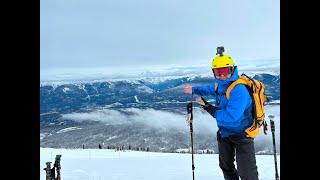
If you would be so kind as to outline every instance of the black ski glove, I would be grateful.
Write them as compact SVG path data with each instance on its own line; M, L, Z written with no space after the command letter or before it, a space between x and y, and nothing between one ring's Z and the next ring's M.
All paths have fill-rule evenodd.
M217 109L217 108L209 103L201 96L199 97L198 98L197 96L196 101L201 107L202 108L208 112L209 114L215 118L215 113Z

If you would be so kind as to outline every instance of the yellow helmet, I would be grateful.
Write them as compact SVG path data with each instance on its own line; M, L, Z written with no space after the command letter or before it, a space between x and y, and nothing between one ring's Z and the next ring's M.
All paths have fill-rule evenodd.
M216 55L212 61L211 68L216 68L229 67L233 67L235 64L232 58L228 54L225 54L221 55Z

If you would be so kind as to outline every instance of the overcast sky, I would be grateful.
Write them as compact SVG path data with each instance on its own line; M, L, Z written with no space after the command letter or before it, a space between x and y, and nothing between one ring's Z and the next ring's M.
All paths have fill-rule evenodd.
M132 68L153 65L187 65L210 64L217 46L223 45L228 53L239 63L247 61L257 61L280 58L280 2L276 0L204 0L200 1L188 0L41 0L40 19L40 52L41 70L46 70L60 68L92 68L111 67L115 68L126 67Z

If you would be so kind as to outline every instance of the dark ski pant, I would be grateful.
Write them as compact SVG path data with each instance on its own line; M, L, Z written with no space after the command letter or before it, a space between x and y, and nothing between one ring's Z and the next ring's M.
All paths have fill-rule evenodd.
M218 130L217 136L219 153L219 165L223 172L225 180L239 180L239 176L243 180L258 180L258 173L256 163L255 153L254 146L254 142L252 138L234 138L232 137L222 138ZM235 167L234 162L236 156L237 170Z

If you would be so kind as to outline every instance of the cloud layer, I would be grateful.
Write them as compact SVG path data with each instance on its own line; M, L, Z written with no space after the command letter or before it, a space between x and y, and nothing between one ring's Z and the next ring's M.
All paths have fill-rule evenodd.
M99 121L108 124L138 123L142 123L150 127L162 129L165 128L169 129L172 128L184 131L189 130L186 121L186 115L164 111L160 110L150 109L127 108L120 111L108 109L96 110L91 112L81 113L74 113L66 114L62 115L62 118L72 120L79 122L84 121ZM204 133L215 133L217 130L216 122L211 116L202 110L194 107L194 131Z
M77 113L63 114L62 117L63 119L67 119L79 122L84 121L99 121L108 124L138 123L142 123L150 127L162 129L165 128L173 128L184 131L189 130L186 122L187 114L181 114L160 110L151 109L151 108L146 109L130 108L119 110L106 109L96 110L91 112L81 113ZM206 112L199 108L194 108L193 111L194 118L193 123L195 132L204 133L216 133L217 127L216 120L213 118ZM280 136L280 105L276 105L272 106L266 106L266 121L269 126L269 130L267 135L264 135L261 127L261 135L256 138L258 140L266 140L270 141L272 139L271 135L269 115L275 115L275 123L276 130L275 135L278 140Z

